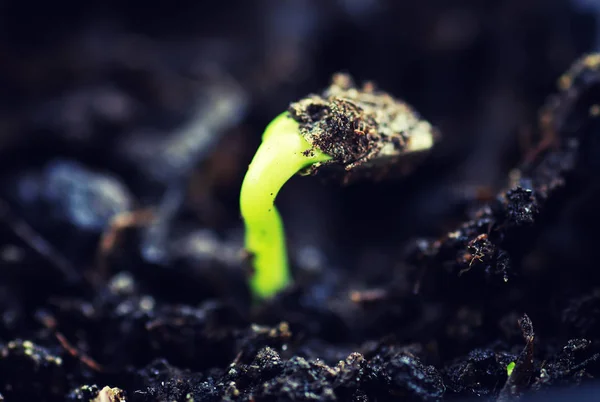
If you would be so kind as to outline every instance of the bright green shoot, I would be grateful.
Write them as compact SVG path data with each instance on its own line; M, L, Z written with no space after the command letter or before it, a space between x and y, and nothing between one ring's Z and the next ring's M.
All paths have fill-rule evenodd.
M516 362L513 361L508 364L506 368L508 377L510 377L516 365Z
M330 160L331 157L312 147L300 134L299 125L287 113L283 113L273 120L267 127L263 135L261 143L248 169L241 188L240 201L241 212L245 225L245 248L251 254L254 271L252 275L250 285L254 295L260 298L267 298L283 288L290 282L291 276L289 270L284 230L280 215L274 205L274 201L282 186L295 174L312 165Z

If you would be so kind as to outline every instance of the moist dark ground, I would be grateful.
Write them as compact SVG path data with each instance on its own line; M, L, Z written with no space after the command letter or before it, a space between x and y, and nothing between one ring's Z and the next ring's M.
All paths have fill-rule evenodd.
M429 401L462 399L508 400L526 391L549 397L560 385L581 389L600 374L600 275L598 271L598 127L595 104L600 100L597 70L587 69L559 93L556 80L582 53L594 49L597 27L593 13L567 1L528 0L447 2L351 1L261 1L205 2L2 2L0 16L0 258L0 392L7 401L121 400L140 401L292 400ZM324 88L336 71L346 71L408 102L445 136L431 157L407 178L342 187L316 178L294 178L277 199L287 230L296 284L272 301L252 308L240 254L243 236L237 202L242 178L266 124L294 101ZM114 235L114 223L134 224ZM514 373L507 381L506 366L515 361Z

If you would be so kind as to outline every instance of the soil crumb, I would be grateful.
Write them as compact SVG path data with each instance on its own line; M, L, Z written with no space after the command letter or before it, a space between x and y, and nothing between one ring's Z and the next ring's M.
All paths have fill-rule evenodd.
M349 75L340 73L333 76L331 85L319 95L313 94L297 102L291 104L288 110L292 118L300 124L301 133L308 142L316 148L333 157L330 163L341 164L346 171L352 171L356 168L369 168L375 165L389 165L395 163L402 155L429 150L439 136L430 123L422 119L410 105L394 98L387 93L377 90L373 83L367 82L359 89Z

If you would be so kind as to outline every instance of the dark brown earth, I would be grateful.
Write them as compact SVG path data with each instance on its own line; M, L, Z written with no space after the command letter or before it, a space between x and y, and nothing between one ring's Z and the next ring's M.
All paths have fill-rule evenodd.
M600 278L598 269L599 127L600 81L597 56L576 60L597 46L598 26L593 7L567 0L441 1L296 2L235 0L219 2L5 2L0 5L0 394L7 401L425 401L501 400L595 401L600 371ZM252 307L241 250L243 236L238 204L239 187L266 124L296 101L316 93L324 103L333 73L342 71L376 93L386 93L415 110L442 133L440 142L404 176L379 175L344 186L329 180L325 168L314 177L291 179L277 200L285 223L295 283L272 300ZM344 164L378 156L360 132L380 136L380 129L351 102L336 100L334 121L352 149L331 149ZM376 166L365 163L349 170L368 172ZM344 121L340 109L355 117ZM506 366L516 362L510 378Z

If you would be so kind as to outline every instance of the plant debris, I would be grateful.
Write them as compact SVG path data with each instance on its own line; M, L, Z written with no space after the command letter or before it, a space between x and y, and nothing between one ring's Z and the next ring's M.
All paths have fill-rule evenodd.
M372 171L367 174L372 178L380 177L375 172L383 172L397 168L403 157L429 151L440 135L427 121L423 120L411 106L395 99L387 93L376 90L373 83L365 83L361 88L357 88L349 74L335 74L331 84L321 95L313 95L291 104L288 110L292 118L299 122L301 135L314 147L331 156L332 161L313 165L310 169L314 174L322 165L334 163L343 166L346 173L343 179L348 182L356 170ZM403 163L399 166L407 166Z

